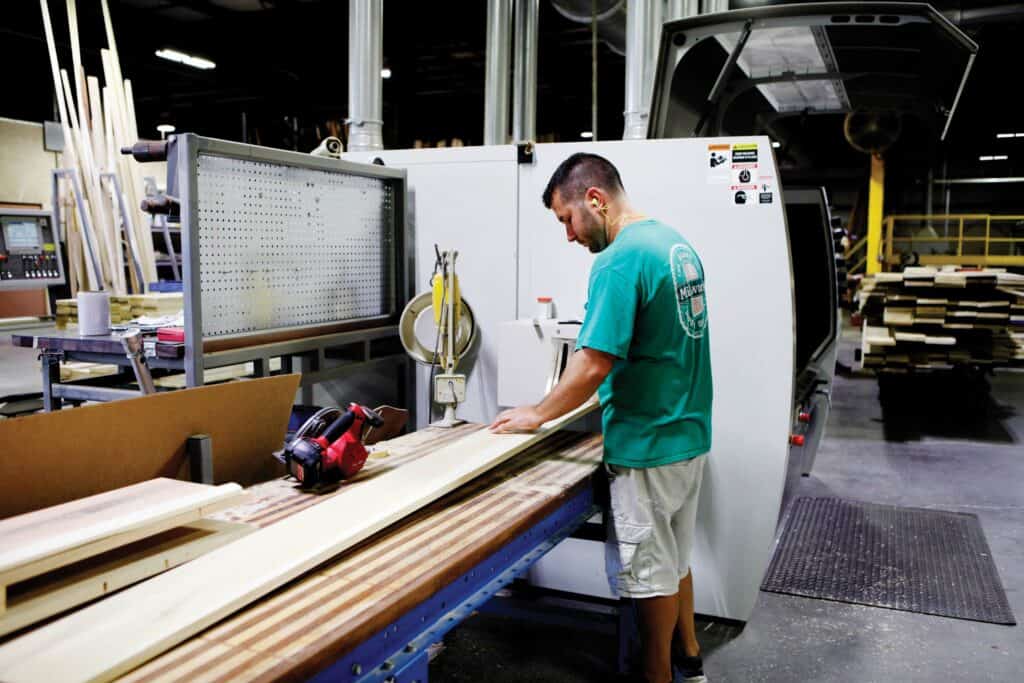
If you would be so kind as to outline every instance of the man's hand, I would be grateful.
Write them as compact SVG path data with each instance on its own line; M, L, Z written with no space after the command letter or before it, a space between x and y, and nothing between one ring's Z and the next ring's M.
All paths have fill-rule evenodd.
M532 432L537 430L544 422L539 412L535 406L523 406L507 410L499 414L489 428L493 432L499 433L520 432Z

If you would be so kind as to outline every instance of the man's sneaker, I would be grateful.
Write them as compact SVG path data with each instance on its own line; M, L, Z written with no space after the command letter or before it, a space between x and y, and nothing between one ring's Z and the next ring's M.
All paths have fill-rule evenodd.
M678 676L677 680L687 683L707 683L707 679L703 672L703 665L701 656L691 657L677 654L673 656L673 664Z

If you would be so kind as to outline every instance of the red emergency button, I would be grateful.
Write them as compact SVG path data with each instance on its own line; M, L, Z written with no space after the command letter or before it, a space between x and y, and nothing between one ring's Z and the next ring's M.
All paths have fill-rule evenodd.
M803 423L810 423L811 419L811 412L800 412L798 416L798 420Z
M805 442L805 438L804 435L793 434L795 435L791 435L790 440L791 445L798 446L803 446Z

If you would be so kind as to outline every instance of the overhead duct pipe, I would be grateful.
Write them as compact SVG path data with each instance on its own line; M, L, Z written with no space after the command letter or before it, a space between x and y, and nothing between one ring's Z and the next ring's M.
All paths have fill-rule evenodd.
M368 151L383 149L382 134L382 28L383 0L349 0L349 116L347 120L349 127L349 151Z
M536 103L539 0L515 0L515 30L513 112L513 142L518 142L534 140L536 136Z
M486 58L484 145L501 145L507 142L509 127L508 115L510 82L510 43L512 19L512 0L488 0Z
M686 18L700 14L700 0L668 0L666 6L665 21L673 21Z
M626 30L627 34L624 127L623 139L645 139L647 135L653 69L650 64L652 55L651 44L654 40L655 5L660 5L662 0L631 0L627 6Z

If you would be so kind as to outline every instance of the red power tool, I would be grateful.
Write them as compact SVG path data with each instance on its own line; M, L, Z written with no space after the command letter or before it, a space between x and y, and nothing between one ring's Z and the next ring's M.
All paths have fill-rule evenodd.
M353 477L364 466L368 453L361 440L366 422L375 427L383 424L383 419L376 411L352 402L348 410L328 424L324 417L340 412L336 409L326 409L316 414L302 426L281 454L289 473L300 481L303 487L312 487Z

